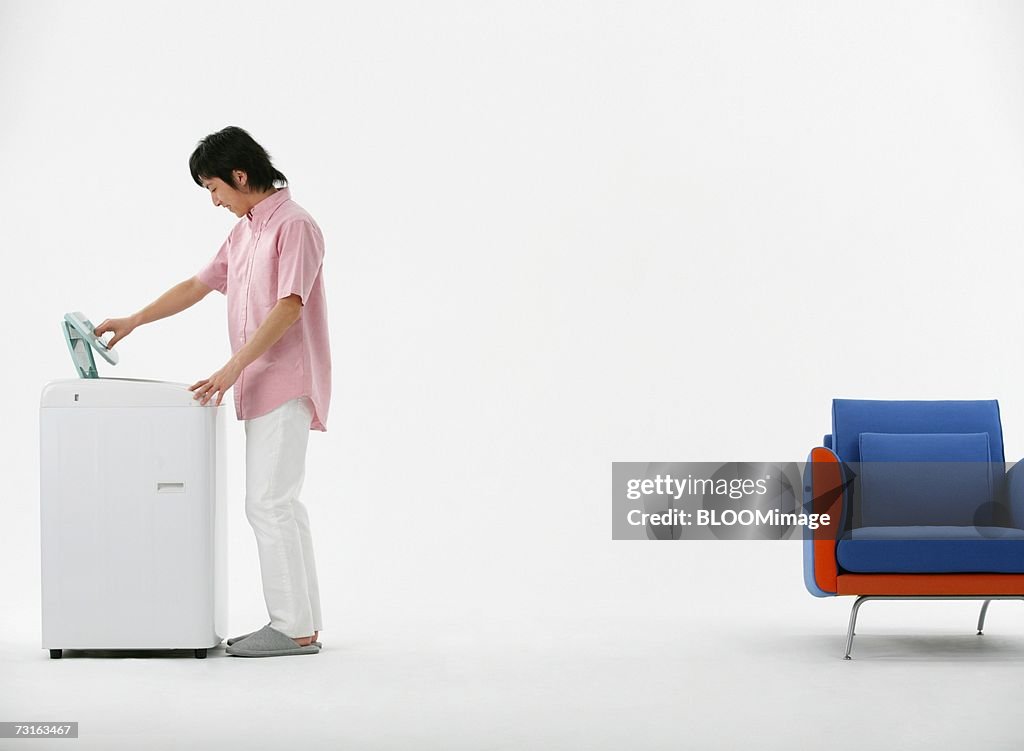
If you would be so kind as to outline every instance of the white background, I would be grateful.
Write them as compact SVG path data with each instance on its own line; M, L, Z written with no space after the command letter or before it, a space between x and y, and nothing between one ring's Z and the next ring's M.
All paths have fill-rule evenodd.
M327 238L325 267L335 378L328 432L311 434L305 499L311 510L325 606L325 641L342 652L451 648L463 656L564 653L591 644L591 657L656 637L678 667L677 680L698 664L683 635L702 633L701 655L727 653L759 641L748 668L786 676L785 661L765 667L771 654L800 661L789 629L810 628L808 683L819 659L834 669L849 600L816 601L802 587L798 545L617 543L610 540L610 464L613 461L800 460L829 428L830 398L999 398L1009 460L1024 454L1019 238L1024 232L1024 9L1009 2L0 3L0 225L4 242L3 523L0 528L2 658L23 665L17 690L0 688L0 720L47 719L45 709L85 722L95 712L92 733L113 732L97 706L42 704L52 666L38 648L38 392L50 380L74 375L58 324L65 312L80 309L95 322L131 313L206 264L235 220L189 179L187 159L199 138L228 124L245 126L289 177L293 198L313 214ZM141 328L118 346L123 363L101 374L191 382L210 375L228 358L224 301L216 293L182 315ZM234 632L265 622L254 544L242 510L241 425L231 421L231 623ZM586 745L624 728L627 716L604 710L560 724L556 716L530 741ZM659 700L720 720L730 688L670 683ZM908 633L924 632L954 605L903 606ZM438 742L457 721L435 729L428 718L407 729L406 747ZM601 671L576 673L559 696L590 692ZM677 737L681 727L664 712L652 745ZM975 726L944 727L939 739L986 738ZM905 622L884 605L874 612L883 633ZM740 709L755 711L760 701L735 677ZM740 744L749 728L726 721L718 729ZM1022 660L1024 637L1008 643L1000 658ZM637 694L595 703L641 708ZM451 701L472 701L489 677ZM974 610L956 611L970 634ZM1004 694L1008 712L1024 697Z

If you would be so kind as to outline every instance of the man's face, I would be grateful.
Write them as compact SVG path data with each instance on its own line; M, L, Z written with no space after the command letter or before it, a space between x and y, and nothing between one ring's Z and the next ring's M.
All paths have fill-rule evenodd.
M213 204L218 207L223 206L240 218L249 210L249 195L217 177L202 179L203 186L209 190ZM241 173L244 188L245 175Z

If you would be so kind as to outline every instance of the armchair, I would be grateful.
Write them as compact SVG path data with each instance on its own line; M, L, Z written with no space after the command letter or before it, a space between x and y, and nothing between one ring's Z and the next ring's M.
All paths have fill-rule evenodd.
M858 611L865 601L887 599L982 599L977 632L981 636L989 603L997 599L1024 599L1024 471L1019 463L1006 473L999 409L996 401L886 401L834 399L831 433L811 452L804 473L804 512L830 514L830 524L804 534L804 576L807 589L817 597L855 595L848 627L845 659L850 659Z

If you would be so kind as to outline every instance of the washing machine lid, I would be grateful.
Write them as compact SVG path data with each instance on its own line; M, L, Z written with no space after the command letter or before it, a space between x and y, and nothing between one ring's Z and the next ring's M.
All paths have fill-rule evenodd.
M62 329L70 351L73 362L80 378L98 378L93 351L97 352L109 363L115 366L118 362L118 354L108 347L105 342L96 336L93 324L80 312L65 313Z

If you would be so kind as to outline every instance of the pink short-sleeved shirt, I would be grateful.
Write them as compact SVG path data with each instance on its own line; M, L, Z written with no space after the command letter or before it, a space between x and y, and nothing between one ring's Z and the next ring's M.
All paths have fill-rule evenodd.
M233 353L238 351L254 334L280 299L296 294L300 296L303 304L301 317L263 354L243 370L233 389L237 418L244 421L264 415L287 401L304 396L309 397L313 405L312 430L325 431L331 391L331 365L327 313L322 271L324 243L321 231L310 215L290 198L290 191L285 187L263 199L236 224L212 261L196 275L202 283L226 295L230 343Z

